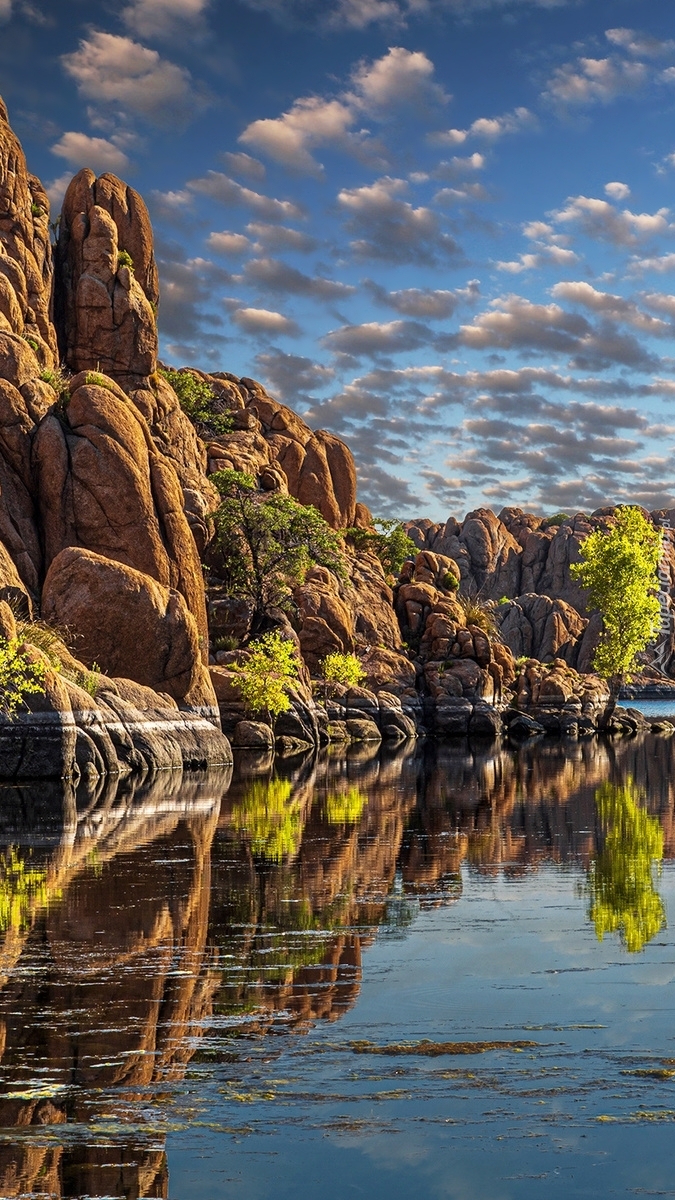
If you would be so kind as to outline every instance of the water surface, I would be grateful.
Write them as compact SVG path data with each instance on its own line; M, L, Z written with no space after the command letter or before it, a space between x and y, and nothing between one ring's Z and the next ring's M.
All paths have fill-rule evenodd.
M617 743L546 743L516 751L469 746L406 750L392 757L373 750L286 764L274 776L266 759L243 756L234 771L181 780L165 773L141 786L75 793L56 786L0 790L2 859L0 908L0 1197L169 1197L186 1200L441 1196L462 1200L674 1194L671 1163L675 1115L674 939L667 918L675 912L674 740L651 736Z

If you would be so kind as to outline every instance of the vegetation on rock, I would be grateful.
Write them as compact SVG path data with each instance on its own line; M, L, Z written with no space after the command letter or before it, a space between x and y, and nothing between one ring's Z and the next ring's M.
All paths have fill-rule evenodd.
M417 551L415 544L409 537L400 521L374 518L372 530L354 527L347 529L346 533L358 551L370 551L378 557L387 576L398 576L405 559L415 558Z
M355 654L349 654L334 652L327 655L322 661L320 665L321 674L326 684L337 683L350 687L358 686L365 677L365 673L358 658Z
M656 592L656 575L661 549L661 535L637 507L623 506L617 508L615 524L607 533L597 528L580 544L581 562L570 566L571 574L588 590L590 607L599 611L603 620L603 628L593 661L594 669L610 683L610 712L614 707L621 686L635 668L638 654L646 648L656 635L660 620L660 610Z
M326 522L316 509L304 506L289 496L278 493L263 495L257 492L253 478L245 473L232 470L222 470L210 477L223 498L214 516L219 574L231 596L249 601L252 608L251 631L255 634L261 627L265 616L274 608L288 608L291 601L291 585L302 581L306 572L312 565L319 564L332 570L339 576L345 576L341 537Z
M7 719L12 720L16 717L18 710L26 704L26 696L44 694L45 665L41 662L31 662L27 655L20 649L21 643L17 637L9 640L0 639L0 711Z
M246 662L236 668L236 682L245 705L252 714L265 714L273 727L278 716L290 708L290 701L287 692L298 676L299 663L295 645L276 632L270 632L249 645L249 656Z
M647 813L641 805L641 794L630 778L624 787L607 782L596 789L595 800L600 820L605 829L605 846L591 866L589 881L590 906L589 915L594 924L599 941L608 933L618 932L629 953L640 951L661 929L666 922L663 902L654 885L653 864L662 861L664 846L663 830L658 820Z
M219 412L214 407L215 398L211 386L197 375L189 371L179 371L167 368L160 368L159 372L170 385L178 398L181 408L197 428L199 433L209 437L225 434L232 430L233 422L230 412Z

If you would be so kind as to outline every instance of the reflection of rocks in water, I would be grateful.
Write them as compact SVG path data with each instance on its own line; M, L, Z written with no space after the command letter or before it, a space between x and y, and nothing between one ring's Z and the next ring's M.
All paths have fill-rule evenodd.
M22 1127L15 1145L0 1145L0 1196L11 1197L34 1191L55 1196L106 1195L138 1197L168 1195L165 1156L156 1139L104 1147L70 1144L45 1148L32 1144L27 1129L63 1124L120 1121L140 1099L152 1105L154 1086L181 1076L193 1050L189 1039L199 1034L211 1012L217 980L216 963L206 947L210 890L210 852L222 794L229 782L228 771L189 778L166 771L141 788L107 782L94 794L53 787L47 796L51 811L37 827L34 820L45 802L45 786L3 791L3 840L43 873L49 884L19 928L10 926L3 935L0 1025L4 1035L0 1127ZM22 831L26 823L34 830L29 840Z

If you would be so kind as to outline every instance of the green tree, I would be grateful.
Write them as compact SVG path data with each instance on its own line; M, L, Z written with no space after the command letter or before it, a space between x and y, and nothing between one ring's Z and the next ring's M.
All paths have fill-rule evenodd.
M629 953L640 951L665 925L665 912L663 902L654 885L653 864L662 861L664 844L663 832L658 820L647 813L641 805L641 794L630 778L624 787L605 782L596 790L595 799L598 815L605 831L604 847L591 866L589 876L590 918L594 923L598 940L602 941L606 933L618 932Z
M320 671L325 683L325 695L329 684L338 683L350 687L358 686L365 677L365 672L356 654L348 654L336 652L331 652L320 662Z
M331 529L317 510L300 504L289 496L278 493L265 494L257 491L252 476L242 472L224 469L210 477L223 498L214 515L216 531L216 568L231 595L248 600L252 607L251 633L257 633L271 608L289 608L291 600L291 585L302 581L307 570L315 563L327 567L341 577L345 576L341 536Z
M274 729L278 715L290 709L290 702L287 692L298 676L299 663L295 645L276 632L269 632L258 640L250 643L248 660L236 668L236 682L245 705L251 713L265 715Z
M414 543L408 536L400 521L374 518L372 529L353 527L346 530L347 536L351 538L356 550L367 550L376 554L382 564L386 576L398 576L405 560L416 557L418 551Z
M26 696L44 693L45 664L41 662L33 663L20 649L20 641L15 638L10 640L0 639L0 712L9 720L14 719L20 707L24 706Z
M615 526L607 532L595 530L580 544L581 563L571 565L571 574L589 591L589 606L601 613L603 628L593 661L594 669L610 683L610 701L607 717L613 712L621 686L635 668L637 655L654 639L660 623L660 611L656 591L656 573L661 551L661 535L638 508L624 506L617 508Z

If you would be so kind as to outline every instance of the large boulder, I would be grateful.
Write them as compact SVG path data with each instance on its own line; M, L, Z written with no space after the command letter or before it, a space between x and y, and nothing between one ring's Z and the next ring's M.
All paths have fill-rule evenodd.
M70 547L60 552L52 562L46 578L42 596L42 610L45 619L57 626L68 628L75 641L78 657L91 668L96 663L107 676L123 676L158 692L167 694L187 707L202 709L212 714L216 711L215 695L201 657L197 624L179 592L124 564L80 548Z
M71 382L71 397L58 413L50 413L41 423L34 440L33 451L43 532L46 570L65 547L80 547L119 562L181 593L196 623L203 657L206 662L207 627L203 578L197 549L184 514L182 492L172 464L157 452L144 419L117 385L99 374L82 374Z
M149 217L141 197L114 176L105 174L99 181L91 170L85 168L72 180L63 202L57 258L56 317L62 356L72 371L101 370L124 385L137 387L156 371L158 340L155 311L159 296Z
M516 657L533 657L545 662L558 657L576 668L583 637L589 623L575 608L559 599L553 600L548 596L529 593L495 608L495 617L502 639Z

